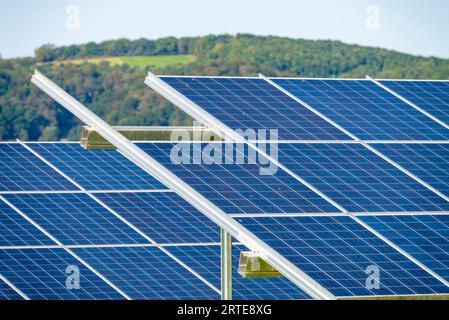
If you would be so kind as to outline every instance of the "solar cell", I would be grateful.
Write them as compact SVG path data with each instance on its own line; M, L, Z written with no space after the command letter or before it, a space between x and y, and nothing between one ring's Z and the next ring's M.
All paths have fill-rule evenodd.
M46 143L34 144L28 144L34 150L55 166L82 186L89 190L138 190L167 189L164 185L148 174L118 152L114 150L93 150L89 151L82 148L79 144L67 143Z
M370 80L331 80L299 79L280 79L273 79L273 81L311 106L362 140L445 140L449 138L449 130L385 90Z
M345 216L335 217L322 216L314 217L245 218L238 219L242 224L327 289L337 296L405 295L412 294L428 294L449 293L449 288L359 224L350 218ZM379 289L374 286L369 276L375 274L371 270L379 269Z
M386 80L380 82L395 92L446 123L449 124L449 82L437 81L421 81L417 80L409 81L402 81Z
M285 277L267 278L244 278L238 274L238 269L239 255L240 251L249 251L243 246L233 245L233 278L232 283L234 300L259 299L269 300L276 299L309 299L309 296L289 280ZM220 259L220 246L184 246L180 247L168 247L167 249L171 252L178 258L209 281L218 288L221 286L220 273L221 268Z
M5 282L4 281L0 279L0 300L23 300L23 297L19 294Z
M20 246L29 245L27 246L36 245L51 245L55 243L30 223L20 216L17 212L0 199L0 246Z
M393 216L379 216L361 217L361 219L377 231L400 247L408 253L413 256L432 270L449 281L449 216L445 215L404 215L402 216L397 215Z
M263 79L255 78L221 78L199 77L159 77L164 81L216 118L232 129L251 129L255 130L262 129L279 129L279 140L296 140L300 139L307 140L341 140L350 139L348 136L327 122Z
M75 258L62 249L30 249L16 250L0 250L0 273L4 276L12 283L32 300L79 300L85 300L124 299L122 295L82 264ZM69 267L74 267L78 268L80 277L79 289L74 288L74 283L68 280L68 276L73 274L72 268L66 269ZM72 284L67 287L67 283Z
M219 227L175 193L135 193L115 194L97 194L95 195L115 211L155 241L159 243L194 243L215 242L219 241Z
M185 150L190 149L189 154L190 159L195 159L195 153L202 153L207 154L206 148L209 148L210 144L191 143L146 143L138 145L144 150L171 171L227 213L273 213L334 212L339 211L318 195L306 187L299 181L280 169L270 175L261 175L259 170L262 166L258 164L250 164L248 160L248 153L231 144L227 146L234 154L241 154L245 164L239 164L221 149L226 148L225 144L217 143L218 149L222 150L221 163L214 163L208 164L204 160L195 165L193 160L188 163L174 163L171 154L177 145ZM233 163L227 165L227 158Z
M148 243L148 241L116 217L109 211L87 195L83 194L9 194L4 197L12 203L24 213L61 242L66 245L83 244L119 244Z
M409 171L439 191L449 196L449 144L373 144L372 146Z
M311 144L301 143L283 144L278 145L279 153L279 161L287 167L350 212L404 212L427 211L449 211L449 202L419 183L365 147L360 144L334 144L315 143ZM448 163L436 170L448 171L445 175L449 177L449 171L443 168L449 168ZM414 162L407 153L402 153L403 157ZM449 144L445 154L449 160ZM449 178L441 182L446 184L447 189ZM433 165L436 169L441 163ZM421 164L427 164L427 161L422 161ZM383 151L382 145L378 150Z
M134 299L170 300L179 299L219 299L219 294L197 277L159 249L154 247L142 248L136 247L132 248L123 247L119 248L96 248L76 249L75 252L118 287Z
M20 144L9 143L7 144L0 144L0 191L22 191L45 190L77 190L78 188L35 156Z

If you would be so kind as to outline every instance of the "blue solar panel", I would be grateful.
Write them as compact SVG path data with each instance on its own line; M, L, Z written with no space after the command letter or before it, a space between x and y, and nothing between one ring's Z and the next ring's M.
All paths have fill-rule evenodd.
M216 144L222 151L222 164L193 164L193 162L186 164L173 163L170 155L175 145L185 147L190 147L190 159L194 159L197 150L200 154L208 144L190 143L147 143L138 145L144 150L183 180L227 213L281 213L322 212L334 212L339 211L308 188L285 172L279 169L272 175L260 175L261 166L257 164L248 164L246 151L245 155L245 164L226 164L224 157L231 159L224 152L225 144ZM236 153L242 154L238 149L229 144L228 147Z
M420 81L416 80L410 81L381 81L381 83L426 111L448 124L449 124L449 82L433 81Z
M238 269L239 255L241 251L248 251L244 246L233 246L233 278L232 283L234 300L259 299L269 300L274 299L309 299L309 296L289 280L285 277L265 278L244 278L238 274ZM221 266L220 257L220 246L184 246L180 247L172 247L166 248L178 258L214 285L219 288L221 284L220 275Z
M134 299L170 300L179 299L219 299L218 293L212 289L201 280L170 257L159 249L154 247L142 248L137 247L131 248L124 247L120 248L100 248L76 249L75 252L118 287Z
M119 293L72 256L62 249L31 249L19 250L15 249L13 250L0 250L0 273L5 277L32 300L57 300L61 299L65 300L106 299L124 299ZM79 267L80 283L79 289L71 289L67 288L67 280L69 275L73 274L69 266Z
M0 191L23 191L46 190L77 190L78 188L42 161L21 145L12 143L8 144L0 143Z
M148 193L98 194L96 196L128 221L138 228L155 241L159 243L164 243L215 242L219 241L219 229L216 224L210 220L175 193Z
M412 216L406 215L398 216L373 216L361 217L361 219L377 231L400 247L435 272L449 281L449 216L441 215L426 215Z
M89 151L82 148L79 144L67 143L44 143L40 144L29 144L29 146L67 175L73 179L86 189L91 190L126 190L130 189L134 190L151 189L167 189L162 184L118 152L113 150L97 150Z
M409 171L436 189L448 196L449 196L449 144L374 144L372 146Z
M12 288L6 283L0 279L0 300L23 300L23 297L19 294Z
M17 212L4 202L0 200L0 246L4 246L47 245L55 244L55 243L30 223L20 216Z
M292 79L273 79L273 81L311 106L359 138L365 140L440 140L449 138L449 130L439 124L374 83L368 80L314 80Z
M10 194L4 196L24 213L57 239L66 245L83 244L123 244L148 243L148 241L87 195L83 194Z
M312 139L326 140L351 139L343 133L263 79L251 78L215 78L193 77L161 77L161 79L219 120L232 129L251 129L255 130L262 129L279 129L279 139L285 140Z
M319 283L337 296L403 295L414 294L428 294L449 293L449 288L370 232L349 217L322 217L243 218L238 219L242 224ZM371 266L378 266L380 273L380 285L379 289L366 287L369 274L365 271Z
M279 144L279 162L310 183L333 200L351 212L384 212L449 211L449 202L428 189L362 145L358 144L328 144L316 143L310 144L297 143L293 144ZM412 161L407 153L402 155Z

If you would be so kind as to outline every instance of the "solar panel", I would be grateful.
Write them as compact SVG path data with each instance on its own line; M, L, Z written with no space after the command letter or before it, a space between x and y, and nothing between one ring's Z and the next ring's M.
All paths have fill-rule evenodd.
M409 81L402 81L387 80L385 81L379 81L384 85L395 92L446 123L449 124L449 82L437 81L421 81L417 80Z
M271 79L276 83L359 138L365 140L444 140L449 138L449 130L393 95L370 80L339 80Z
M154 247L142 248L136 247L132 248L124 247L119 248L97 248L75 249L75 251L78 255L111 281L118 287L125 292L133 299L171 300L176 299L201 299L205 300L214 299L219 299L219 294L211 288L204 282L159 249Z
M321 216L315 217L242 218L238 220L246 227L318 282L337 296L353 296L430 294L449 293L449 288L359 224L349 217L342 216L336 217ZM369 274L367 270L374 267L379 269L380 288L366 286Z
M62 249L25 249L21 250L16 249L12 250L0 250L0 273L5 277L32 300L72 300L77 299L82 300L93 299L97 300L114 299L124 299L122 295L82 264L75 258ZM80 286L77 290L72 286L67 287L67 279L71 272L69 266L74 266L79 269L80 281ZM66 273L68 269L70 272Z
M95 195L115 211L155 241L159 243L182 243L215 242L219 241L219 230L218 226L189 204L183 199L175 193L161 193L149 193L97 194Z
M238 269L239 255L240 251L248 251L244 246L238 245L233 245L233 278L232 282L233 292L233 299L239 300L254 299L272 300L273 299L309 299L309 296L289 280L285 277L269 278L244 278L237 273ZM220 246L183 246L181 247L168 247L167 249L171 252L178 258L209 281L214 285L219 288L221 283L220 276Z
M372 146L409 171L449 197L449 144L414 144L373 144Z
M147 143L138 145L144 150L171 171L227 213L290 213L313 212L334 212L338 210L318 195L306 187L299 181L280 169L271 175L260 175L261 166L257 164L247 164L248 153L245 152L245 164L239 164L235 162L231 164L226 164L226 158L232 160L223 150L222 164L210 164L202 163L198 164L190 163L184 164L174 163L170 156L175 144L171 143ZM193 143L180 143L175 145L190 149L190 159L194 159L194 154L203 152L207 144ZM243 154L236 146L231 144L227 147L235 153ZM220 143L216 145L226 148L225 144Z
M362 145L358 144L334 144L315 143L311 144L301 143L287 144L283 143L278 145L280 162L350 212L403 212L426 211L449 211L449 202L422 185ZM408 154L401 151L403 157L412 161ZM444 171L444 164L439 170ZM445 155L449 155L449 147ZM378 150L383 151L382 145ZM429 163L423 161L422 165ZM440 163L433 166L437 168ZM449 176L449 171L445 174ZM448 187L446 179L446 189Z
M0 279L0 300L23 300L23 297L19 294L5 282L4 281Z
M45 190L77 190L78 188L39 159L21 145L12 143L4 144L0 144L0 191L22 191Z
M0 246L4 246L45 245L50 245L55 243L30 223L20 216L17 212L0 199Z
M81 148L79 144L67 143L46 143L34 144L28 144L33 149L63 172L88 190L138 190L167 189L164 185L148 174L118 152L114 150L97 150L89 151Z
M264 80L257 78L220 78L198 77L159 77L164 81L216 118L232 129L251 129L255 130L262 129L279 129L279 139L284 140L344 140L350 138L345 134Z
M87 244L121 244L148 243L148 241L102 206L85 194L9 194L4 197L11 202L24 213L57 239L66 245Z
M379 216L361 217L361 219L390 240L441 276L449 281L449 216L445 215L402 215L404 216L397 215L393 216Z

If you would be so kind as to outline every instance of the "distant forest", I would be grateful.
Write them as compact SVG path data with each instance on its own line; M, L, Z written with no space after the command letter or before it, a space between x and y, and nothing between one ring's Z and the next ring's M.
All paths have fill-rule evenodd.
M166 38L155 40L140 39L136 40L119 39L96 43L58 47L46 45L36 49L34 57L11 59L0 59L0 140L10 140L18 138L25 140L79 140L80 124L77 120L33 85L29 81L34 68L39 69L112 125L188 125L192 120L143 84L147 69L159 74L220 75L253 76L260 72L268 76L347 77L363 77L367 74L381 78L412 78L449 79L449 60L414 56L383 49L350 45L335 41L315 41L268 36L258 36L243 34L234 36L224 35L189 38ZM106 61L93 63L69 63L73 59L100 57L135 56L166 56L170 55L191 55L195 57L190 63L176 63L176 58L172 64L140 66L112 65Z

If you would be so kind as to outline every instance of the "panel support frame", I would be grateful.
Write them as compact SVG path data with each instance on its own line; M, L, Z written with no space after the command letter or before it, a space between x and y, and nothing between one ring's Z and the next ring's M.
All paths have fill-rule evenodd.
M232 268L232 235L228 233L225 229L221 228L220 230L221 242L221 256L220 254L221 260L221 300L233 300L233 292L232 279L233 275Z

